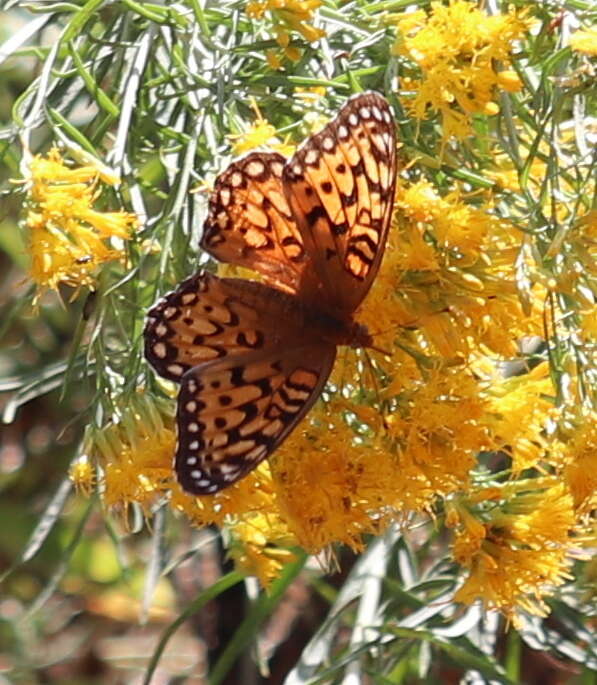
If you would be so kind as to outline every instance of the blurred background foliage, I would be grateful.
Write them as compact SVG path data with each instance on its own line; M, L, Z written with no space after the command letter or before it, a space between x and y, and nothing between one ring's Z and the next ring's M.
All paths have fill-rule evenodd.
M398 116L403 159L419 161L410 179L428 179L442 194L465 182L473 206L484 206L483 192L490 188L529 238L528 249L541 264L546 282L567 273L568 257L592 261L559 230L555 214L545 217L543 200L560 199L583 210L564 217L568 227L584 215L594 193L594 149L580 149L583 165L554 159L554 146L542 148L552 122L585 120L594 146L594 51L572 53L567 41L570 32L595 20L590 2L517 2L536 22L524 67L515 65L528 97L501 92L498 112L475 113L469 121L476 138L444 139L440 113L414 121L397 93L395 77L417 78L418 66L402 61L397 17L410 4L397 0L346 3L324 2L266 3L186 1L165 6L131 1L4 2L0 22L0 269L0 400L3 418L0 452L0 577L0 683L208 682L253 683L346 682L397 683L432 682L595 683L595 561L574 570L577 579L548 601L550 617L526 616L516 631L496 613L484 614L477 605L455 608L451 600L457 580L448 531L421 515L410 520L406 537L393 525L358 555L342 547L335 552L334 571L325 573L329 561L298 552L265 594L233 568L216 527L196 530L157 503L150 511L134 504L107 513L98 494L78 495L66 475L91 424L104 425L115 399L134 397L141 379L154 383L141 357L143 313L155 297L195 270L197 241L205 210L206 189L253 133L259 143L259 120L278 146L299 142L354 91L372 89L387 93ZM98 208L134 212L142 222L132 239L119 245L125 257L103 265L94 290L62 283L54 290L36 287L28 276L27 234L19 228L27 202L26 186L12 181L26 177L29 157L56 144L79 165L103 162L123 183L102 186ZM545 346L533 349L526 361L549 359L556 386L566 394L566 359L575 358L587 406L593 399L594 351L570 333L545 353ZM486 142L494 133L516 161L521 188L501 186L485 172L495 152ZM570 318L594 306L590 286L548 295L570 307ZM515 145L509 117L520 117L537 135ZM531 164L538 159L544 164L544 178L532 177ZM525 298L526 271L522 264L518 287ZM299 97L295 89L315 89L313 97ZM486 4L492 15L501 11L496 2ZM488 463L503 464L502 456L493 454Z

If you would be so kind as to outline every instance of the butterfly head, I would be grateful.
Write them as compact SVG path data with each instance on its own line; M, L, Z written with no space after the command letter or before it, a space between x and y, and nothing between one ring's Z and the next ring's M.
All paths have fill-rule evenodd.
M366 325L357 322L353 322L351 331L350 332L350 346L354 348L363 348L372 347L373 343L373 338Z
M390 356L391 352L378 347L374 343L374 337L369 331L366 325L353 321L348 344L349 345L354 348L365 348L377 351L385 356Z

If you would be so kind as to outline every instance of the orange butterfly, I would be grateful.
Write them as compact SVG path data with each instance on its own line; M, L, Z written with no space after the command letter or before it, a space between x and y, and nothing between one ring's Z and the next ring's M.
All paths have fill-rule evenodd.
M177 414L178 440L174 467L182 488L193 494L211 494L238 481L275 450L317 400L333 367L337 346L369 347L373 340L365 327L353 321L353 314L370 288L382 258L391 217L396 176L396 128L386 99L371 91L349 99L324 130L310 137L289 161L277 153L254 152L235 162L217 178L200 246L221 261L252 268L263 275L265 283L233 278L220 278L203 270L185 281L150 309L145 330L145 356L161 376L180 383Z

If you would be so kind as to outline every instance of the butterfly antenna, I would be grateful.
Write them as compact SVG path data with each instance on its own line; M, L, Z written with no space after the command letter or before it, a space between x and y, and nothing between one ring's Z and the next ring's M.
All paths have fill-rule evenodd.
M389 426L386 421L383 411L383 404L380 392L377 378L375 373L373 361L366 348L364 350L364 354L372 381L372 384L381 415L383 427L387 430ZM387 356L390 354L371 346L369 348L381 352Z
M368 345L368 349L374 350L375 351L387 357L391 357L392 353L391 351L378 347L374 345Z
M379 402L380 399L379 388L376 377L374 372L373 361L370 356L367 350L365 349L363 350L367 368L371 377L373 387L377 401Z
M397 324L388 328L379 330L371 333L371 336L374 338L392 331L396 331L400 329L405 329L416 330L421 319L421 316L408 322L401 324ZM445 307L442 309L434 312L430 312L430 315L432 315L450 312L450 307ZM387 355L389 355L389 353L373 345L368 345L369 348Z

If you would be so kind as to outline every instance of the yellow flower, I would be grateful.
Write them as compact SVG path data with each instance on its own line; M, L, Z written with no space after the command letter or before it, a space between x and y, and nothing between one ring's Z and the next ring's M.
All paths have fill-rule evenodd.
M72 463L69 469L69 477L77 490L87 497L89 497L95 488L96 482L96 475L94 467L85 455Z
M113 244L114 237L123 240L130 238L131 231L139 224L135 216L124 212L100 212L93 207L99 196L98 183L101 175L96 165L73 168L67 167L57 149L53 148L45 158L38 155L31 160L27 179L29 196L27 216L25 222L29 232L30 270L32 278L40 287L57 289L60 283L75 287L82 285L94 288L96 270L102 263L123 257L123 250Z
M259 119L251 125L248 130L241 134L228 136L234 141L232 147L234 155L239 155L254 149L260 146L268 144L271 139L275 137L276 130L271 124L263 119Z
M407 385L398 397L395 410L387 419L389 433L400 456L401 482L393 482L392 486L400 496L406 509L419 509L429 505L437 495L445 496L457 490L467 488L470 469L476 464L476 453L487 448L489 441L482 419L486 401L474 376L464 367L445 367L430 370L415 384Z
M592 56L597 55L597 28L589 28L589 29L577 31L570 36L569 44L572 49Z
M152 504L156 502L158 496L166 492L171 483L172 475L172 458L176 444L174 432L165 428L155 435L138 437L136 444L122 444L120 454L113 460L106 461L103 466L104 503L109 507L120 507L124 509L131 503L135 502L141 505L148 513Z
M424 10L420 9L399 15L390 15L387 19L388 23L397 23L399 29L397 43L394 47L393 52L395 56L399 56L404 48L403 44L398 39L403 38L406 36L411 36L415 34L425 26L428 20L428 15Z
M278 70L282 69L282 62L279 56L276 51L272 50L268 50L266 53L266 59L271 69Z
M320 404L280 447L270 459L279 510L289 529L304 549L316 553L333 543L341 542L357 550L363 547L362 536L366 533L378 533L390 520L383 509L392 503L394 496L391 484L397 473L397 461L385 450L368 440L366 445L359 445L354 432L344 419L341 408L332 406L330 411Z
M131 503L138 503L148 513L159 497L167 492L172 483L172 462L176 441L169 404L158 403L145 394L139 394L126 400L114 416L113 420L101 429L90 427L85 439L85 453L96 459L101 468L100 489L102 499L107 507L116 508L125 513Z
M426 355L438 354L448 361L464 360L484 348L509 357L517 354L517 340L523 336L543 334L543 295L537 289L528 292L528 311L524 311L517 288L516 260L519 256L522 237L511 225L490 212L491 207L471 206L457 189L441 198L426 180L398 186L396 197L396 224L390 232L384 261L360 317L374 331L385 331L377 346L387 349L399 326L410 326L412 330L410 347L414 338L417 346L427 342Z
M305 88L301 87L297 87L294 89L296 97L308 104L311 104L315 102L326 95L326 88L324 87L314 86Z
M495 167L486 171L485 175L499 184L502 188L516 192L520 192L519 173L518 169L513 165L512 160L509 156L498 153L492 155ZM547 163L541 159L537 157L532 162L528 177L530 183L540 185L543 181L547 172Z
M500 87L509 92L519 92L522 88L522 81L516 72L512 70L504 70L496 74L497 83Z
M496 63L509 64L513 42L521 38L529 27L523 13L489 16L479 9L476 4L462 0L454 0L448 6L433 2L431 12L425 21L421 11L395 17L399 32L393 52L408 58L418 65L424 77L419 81L413 80L403 82L404 88L415 92L416 96L407 105L412 115L419 119L426 119L429 109L441 112L444 126L444 138L456 137L460 139L471 133L471 115L475 113L495 114L500 110L493 100L495 87L501 87L509 91L518 90L521 84L510 71L496 72Z
M238 569L249 575L256 576L263 587L267 588L275 578L279 576L284 565L295 560L295 556L291 551L283 548L296 545L297 541L289 532L283 520L274 512L263 513L259 512L243 518L237 522L232 524L229 529L232 537L232 542L229 548L229 553Z
M585 410L575 407L571 414L562 420L560 442L556 449L559 463L562 468L564 479L568 486L573 497L575 507L579 514L587 514L597 509L597 411Z
M185 514L194 525L200 527L214 523L221 526L230 520L234 520L260 512L275 512L277 506L268 462L264 462L247 476L231 486L212 495L200 496L196 497L184 492L178 483L173 484L170 502L170 507Z
M228 136L233 142L232 148L234 155L240 155L261 146L266 146L281 153L286 156L290 155L294 152L295 146L279 141L276 136L276 130L274 126L264 119L255 101L252 99L252 106L256 115L256 120L244 133Z
M290 61L294 62L298 62L301 58L303 53L300 49L293 47L289 46L284 49L284 54Z
M487 420L487 424L493 436L494 446L508 453L512 460L512 469L516 473L535 466L541 461L548 458L551 440L546 434L547 425L557 418L559 411L555 406L554 390L548 365L545 361L526 374L499 380L495 379L490 388Z
M258 2L252 1L247 4L246 11L248 16L255 19L260 19L264 14L267 8L267 2Z
M267 15L269 25L276 41L283 50L283 54L292 61L298 61L303 53L299 49L290 45L293 31L309 42L315 42L326 35L325 31L312 25L315 11L321 6L321 0L263 0L249 2L246 9L248 16L254 19L263 19ZM282 66L278 55L272 52L267 57L268 62L272 68L278 69Z
M413 221L433 224L433 235L439 242L441 248L458 250L466 255L478 255L482 246L486 243L489 234L497 235L504 231L504 226L498 218L485 211L464 203L460 193L457 189L443 197L439 196L428 181L420 181L409 186L398 188L396 206L403 212L404 216Z
M472 515L465 506L457 504L451 504L448 508L450 527L458 527L458 533L455 538L452 551L452 555L456 562L462 565L468 564L470 559L479 554L487 533L485 526Z
M362 549L364 533L378 533L401 512L427 510L438 495L443 496L467 486L470 468L475 464L475 453L487 445L486 432L480 420L483 404L474 377L461 370L441 370L422 378L420 372L411 370L402 375L399 367L392 367L404 388L394 386L391 396L386 389L380 399L390 407L384 417L377 408L358 402L358 389L353 384L360 374L349 356L338 361L331 378L332 386L345 388L343 393L331 396L326 404L316 406L307 418L277 450L270 460L278 507L290 530L306 550L317 552L334 542L341 542L356 550Z
M586 339L594 342L597 341L597 308L592 307L581 313L580 328L583 334Z
M576 520L572 497L563 483L555 484L553 480L542 485L539 481L508 484L502 487L503 503L496 506L494 494L484 506L482 500L476 507L463 501L454 505L458 515L453 553L455 560L469 572L466 580L455 596L455 600L468 603L481 599L486 609L498 609L517 624L517 613L520 609L539 616L545 616L550 612L544 598L552 594L556 587L571 579L570 570L573 557L578 556L579 539L575 532Z

